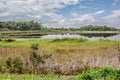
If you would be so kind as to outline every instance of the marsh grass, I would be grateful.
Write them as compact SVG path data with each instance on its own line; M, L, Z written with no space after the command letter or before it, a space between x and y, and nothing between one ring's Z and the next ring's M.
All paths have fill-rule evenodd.
M89 40L85 38L60 38L62 39L58 38L57 39L53 39L52 42L62 42L66 41L70 42L68 41L72 42L70 41L75 42L84 42Z
M71 78L69 77L60 77L53 75L55 76L51 75L42 76L38 75L27 75L29 74L23 75L13 75L9 74L5 74L0 76L0 80L76 80L76 78L75 77Z
M37 49L36 53L41 56L44 54L49 55L47 54L51 54L52 55L50 59L45 59L45 63L43 64L39 64L35 67L38 69L36 69L38 74L45 74L50 71L54 73L52 74L67 75L75 75L78 73L90 68L99 67L103 67L107 65L111 66L112 67L120 67L120 62L118 58L118 49L116 46L115 41L111 40L101 40L89 41L78 42L80 41L75 39L73 40L69 39L65 39L62 41L51 42L56 39L51 39L45 40L47 39L42 39L40 40L27 40L11 42L0 42L0 65L1 67L5 67L5 62L9 57L13 59L16 57L20 58L20 59L23 63L23 68L25 69L23 73L31 73L30 69L31 68L27 66L31 66L29 58L29 56L31 52L31 46L32 44L36 44L40 45ZM35 48L35 46L32 47Z
M71 46L69 47L74 46L79 46L77 47L82 46L92 46L90 47L99 46L108 46L116 44L115 43L115 41L113 40L108 40L110 41L106 40L97 40L93 41L82 38L64 38L62 39L42 39L38 40L34 39L28 40L20 40L22 41L19 40L11 42L5 41L7 42L1 41L0 42L0 47L29 47L33 44L38 44L42 46L52 46L56 45L61 46Z

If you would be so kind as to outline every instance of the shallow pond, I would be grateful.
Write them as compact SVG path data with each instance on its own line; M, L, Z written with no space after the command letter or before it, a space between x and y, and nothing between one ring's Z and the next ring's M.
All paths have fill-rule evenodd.
M19 36L0 36L0 38L10 38L23 39L33 39L31 38L37 39L41 39L54 38L86 38L91 40L104 39L109 39L116 40L120 39L120 34L80 34L74 33L76 34L72 34L68 33L70 34L53 34L41 35L37 35L31 36L33 35L27 36L29 35Z

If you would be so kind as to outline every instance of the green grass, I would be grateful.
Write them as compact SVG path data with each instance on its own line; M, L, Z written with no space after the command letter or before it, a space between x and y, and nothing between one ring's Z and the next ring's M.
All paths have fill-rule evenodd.
M62 39L45 39L35 40L37 39L29 40L20 40L22 41L18 40L13 42L10 42L0 41L0 47L29 47L33 44L38 44L42 46L50 46L48 45L53 46L51 45L56 46L54 45L59 46L57 45L62 46L89 46L87 47L91 46L89 47L98 46L111 46L116 44L116 42L112 40L89 40L83 39L79 38L81 39L74 38L72 39L66 38Z
M27 75L18 75L12 74L14 75L10 74L2 74L4 75L0 75L0 80L77 80L75 78L65 77L60 77L62 78L55 76L48 76L50 75L46 76L35 75L31 75L25 74Z
M106 67L102 68L91 69L84 71L78 75L74 76L63 76L57 77L59 76L49 74L44 76L36 75L24 74L20 75L16 74L1 74L0 76L0 80L120 80L120 69L116 69L108 67Z

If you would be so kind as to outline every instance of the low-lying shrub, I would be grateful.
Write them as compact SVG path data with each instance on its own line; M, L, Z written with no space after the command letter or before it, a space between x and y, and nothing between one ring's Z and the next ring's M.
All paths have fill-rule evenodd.
M5 42L13 42L17 40L14 39L4 39Z
M74 41L81 42L88 41L88 39L84 38L58 38L51 41L53 42L57 42L70 41Z
M78 80L120 80L120 69L115 69L108 67L104 67L106 68L92 69L88 70L83 72L83 73L78 76Z
M33 50L38 50L39 46L39 44L32 44L30 48Z
M1 38L0 41L3 41Z
M9 73L19 73L19 74L23 72L22 70L23 68L23 63L19 58L11 59L13 58L8 58L6 61L6 65Z
M34 67L36 67L38 64L43 63L44 63L44 61L40 55L37 55L35 51L32 51L30 55L29 59Z
M108 42L113 40L107 39L99 39L99 41L105 41Z

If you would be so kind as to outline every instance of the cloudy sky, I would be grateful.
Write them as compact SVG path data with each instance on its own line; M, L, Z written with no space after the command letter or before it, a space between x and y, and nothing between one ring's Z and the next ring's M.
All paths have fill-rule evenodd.
M110 26L118 28L120 28L120 0L0 0L0 21L28 21L33 20L41 22L44 26L51 27L79 27L83 25L104 25Z

